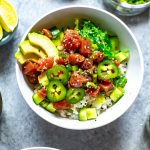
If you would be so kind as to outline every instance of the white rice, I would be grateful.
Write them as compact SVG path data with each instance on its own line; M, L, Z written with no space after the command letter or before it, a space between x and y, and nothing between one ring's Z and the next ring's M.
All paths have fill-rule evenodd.
M88 105L92 105L92 102L95 101L96 98L88 96L85 96L82 101L81 101L76 104L72 105L72 109L71 107L72 113L66 110L59 110L58 113L59 113L61 117L67 117L71 119L78 119L78 110L82 108L87 106ZM99 106L95 109L97 109L97 115L98 115L107 109L112 106L112 103L110 98L108 97L106 97L104 103L100 106Z

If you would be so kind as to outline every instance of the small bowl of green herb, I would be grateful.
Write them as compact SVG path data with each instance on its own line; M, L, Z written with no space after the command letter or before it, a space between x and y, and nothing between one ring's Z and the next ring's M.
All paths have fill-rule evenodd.
M150 6L150 0L104 0L104 3L107 8L116 13L120 15L127 16L132 16L137 15L143 12L149 8Z

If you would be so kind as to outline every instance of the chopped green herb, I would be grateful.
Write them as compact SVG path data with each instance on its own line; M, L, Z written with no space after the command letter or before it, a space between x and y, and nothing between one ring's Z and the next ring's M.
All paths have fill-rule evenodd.
M80 25L79 29L78 33L79 31L79 33L82 38L89 38L91 42L92 48L96 48L97 51L97 49L105 54L105 56L110 57L112 57L113 56L111 50L111 48L112 46L109 38L107 32L104 31L99 28L92 23L93 22L88 21L84 21L83 24Z
M126 85L127 81L127 78L123 75L119 76L115 79L115 81L114 82L116 87L122 87L122 88Z

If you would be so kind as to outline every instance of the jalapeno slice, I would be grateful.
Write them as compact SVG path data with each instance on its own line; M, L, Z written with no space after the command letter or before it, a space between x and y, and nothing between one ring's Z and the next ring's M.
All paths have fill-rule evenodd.
M69 78L69 73L67 69L63 66L59 65L56 65L54 66L50 69L47 71L47 76L50 81L55 79L60 81L64 84L66 84Z
M98 77L101 79L106 80L114 78L118 76L118 68L117 67L112 61L108 60L104 60L104 61L98 64L97 71Z
M46 89L46 91L47 97L49 101L54 102L60 101L64 99L66 95L66 89L62 83L58 80L52 80L54 81L50 81Z
M69 102L67 103L74 104L75 104L82 100L85 94L85 90L81 88L71 88L67 91L66 100Z

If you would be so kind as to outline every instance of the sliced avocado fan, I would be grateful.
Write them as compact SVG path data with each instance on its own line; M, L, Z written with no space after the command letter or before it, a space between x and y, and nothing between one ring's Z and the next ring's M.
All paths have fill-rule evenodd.
M17 61L21 64L23 64L28 60L30 60L37 63L40 58L36 55L31 53L26 55L23 55L21 51L19 50L15 53L15 57Z
M40 49L42 48L38 48L32 45L29 41L30 40L24 40L26 41L22 41L19 45L19 47L23 55L31 54L31 53L36 55L42 58L45 58L46 56L46 54Z
M30 42L30 43L43 49L44 51L47 55L48 56L55 57L53 58L58 58L58 51L56 47L53 43L47 36L33 32L34 33L30 33L28 34L28 38Z

